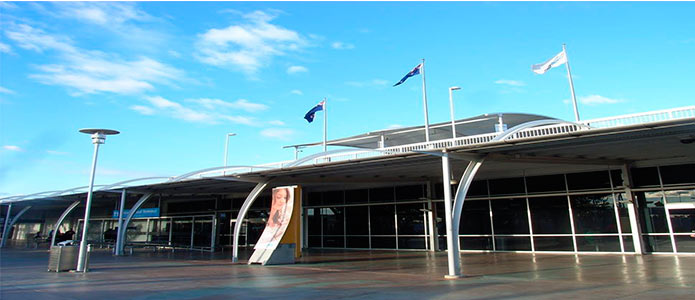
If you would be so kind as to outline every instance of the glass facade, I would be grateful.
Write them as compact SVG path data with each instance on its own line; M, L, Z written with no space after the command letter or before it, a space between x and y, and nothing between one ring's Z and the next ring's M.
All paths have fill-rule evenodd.
M473 182L463 208L459 231L460 247L462 251L520 251L634 253L633 228L641 228L643 246L647 252L666 253L695 253L695 164L686 165L633 168L633 197L628 196L620 170L595 171L591 172L483 180ZM309 193L305 203L307 219L308 246L314 248L387 249L425 250L431 247L429 237L436 232L438 239L438 249L446 249L445 233L444 210L441 183L432 183L432 191L428 191L426 184L351 190ZM630 221L631 197L637 204L635 210L639 225ZM428 213L431 209L434 217L434 227L428 224Z

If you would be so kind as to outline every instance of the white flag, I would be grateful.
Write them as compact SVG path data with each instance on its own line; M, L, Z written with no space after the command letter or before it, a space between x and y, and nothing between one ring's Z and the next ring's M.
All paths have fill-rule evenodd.
M532 65L532 71L538 74L543 74L548 70L555 67L559 66L567 62L567 58L564 50L558 54L544 63Z

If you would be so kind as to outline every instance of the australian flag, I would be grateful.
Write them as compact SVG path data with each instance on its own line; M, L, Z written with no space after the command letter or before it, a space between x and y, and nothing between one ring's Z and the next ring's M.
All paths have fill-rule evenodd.
M321 111L325 108L324 107L325 101L321 101L314 107L309 111L308 111L304 117L304 119L305 119L310 123L314 120L315 114L316 112Z
M420 69L422 66L422 64L418 64L415 68L405 75L400 81L393 85L394 87L399 85L406 81L409 78L416 75L420 74Z

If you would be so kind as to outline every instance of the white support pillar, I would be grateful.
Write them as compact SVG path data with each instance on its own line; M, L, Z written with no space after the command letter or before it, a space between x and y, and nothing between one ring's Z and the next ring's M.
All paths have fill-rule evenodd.
M62 223L69 213L77 207L81 202L81 201L77 200L79 201L75 201L64 211L55 224L53 229L53 233L51 237L51 246L55 245L55 243L58 231Z
M11 211L13 206L11 202L8 206L7 212L4 223L2 235L2 239L0 242L0 248L3 248L5 245L7 238L8 230L8 226L10 218Z
M269 184L271 180L266 181L257 184L247 197L241 207L236 219L233 236L233 251L232 262L238 262L238 241L244 219L248 211L253 203L257 197L265 188ZM247 239L246 243L249 243L247 234Z
M118 256L122 256L123 254L123 249L118 246L122 244L123 235L123 231L121 230L123 226L123 219L124 209L127 193L125 189L123 189L121 194L121 198L119 207L118 226L116 244L114 248L114 255Z
M632 191L632 179L629 164L624 164L621 169L622 173L623 184L625 188L626 197L628 201L627 206L630 223L631 230L635 253L640 254L646 253L642 244L642 232L641 227L639 221L638 206Z
M458 235L454 235L452 220L453 215L452 210L450 167L449 158L445 149L442 158L442 168L443 180L444 198L445 214L446 234L447 247L448 267L448 275L444 275L446 279L455 279L461 277L460 262L460 255L458 247L458 242L454 239L458 239Z
M432 189L434 184L429 180L427 183L427 225L430 229L429 230L429 251L434 252L439 251L438 238L438 233L436 221L436 205L432 201L434 193Z

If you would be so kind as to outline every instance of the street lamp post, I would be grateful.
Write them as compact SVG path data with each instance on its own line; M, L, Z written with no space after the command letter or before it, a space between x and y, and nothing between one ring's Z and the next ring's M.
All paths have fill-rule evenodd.
M88 268L86 267L87 251L87 237L90 214L92 197L94 179L99 146L105 142L106 135L115 135L120 133L119 131L107 129L80 129L79 131L83 133L90 134L94 145L94 149L90 179L85 210L85 214L79 252L77 270L79 272L86 272Z
M454 114L453 95L453 90L459 90L462 88L455 86L449 88L449 92L450 112L451 118L452 134L452 138L456 138L456 134L455 121Z
M237 134L235 133L227 133L226 136L225 146L224 159L224 164L225 168L227 166L228 156L228 149L229 137L234 136Z

